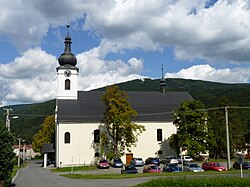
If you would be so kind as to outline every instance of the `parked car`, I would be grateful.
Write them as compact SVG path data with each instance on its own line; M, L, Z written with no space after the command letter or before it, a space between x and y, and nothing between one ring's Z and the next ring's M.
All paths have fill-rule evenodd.
M138 166L144 166L144 162L142 158L133 158L131 162L131 165L133 165L137 167Z
M159 158L153 157L148 157L145 162L146 165L150 164L154 164L159 166L160 165L160 161Z
M119 158L114 158L110 163L111 166L117 168L121 168L123 165L123 163L121 159Z
M121 174L137 174L138 172L137 168L133 165L129 165L127 166L123 166L123 168L121 170Z
M242 165L242 169L246 169L250 170L250 162L246 162L246 160ZM240 169L240 164L236 161L235 163L234 161L233 168L236 169Z
M178 166L178 164L169 163L169 164L164 165L163 170L163 172L181 172L182 170L182 168Z
M182 156L183 163L184 162L193 162L193 158L189 156L185 155L187 156ZM180 164L181 162L181 157L177 159Z
M147 164L149 165L145 165L143 169L143 173L160 173L161 171L160 167L158 165L154 164Z
M173 156L166 156L165 158L161 159L161 163L164 164L170 163L177 164L178 164L178 161L176 157L172 155Z
M202 164L202 167L205 171L208 170L223 171L227 169L221 164L217 162L206 162Z
M185 171L198 172L202 172L205 170L201 168L197 163L193 163L189 162L190 163L186 163L183 170Z
M103 159L100 159L97 163L97 167L100 169L108 169L109 168L109 164L107 160Z

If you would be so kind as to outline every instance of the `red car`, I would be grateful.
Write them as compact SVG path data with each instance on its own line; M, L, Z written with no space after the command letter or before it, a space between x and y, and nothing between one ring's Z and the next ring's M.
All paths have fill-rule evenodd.
M143 173L160 173L161 171L160 167L154 164L147 164L149 165L145 165L143 169Z
M100 159L98 163L97 162L97 167L100 169L108 169L109 168L109 164L107 160L103 159Z
M205 170L209 170L222 171L226 170L224 166L217 162L206 162L202 164L202 168Z

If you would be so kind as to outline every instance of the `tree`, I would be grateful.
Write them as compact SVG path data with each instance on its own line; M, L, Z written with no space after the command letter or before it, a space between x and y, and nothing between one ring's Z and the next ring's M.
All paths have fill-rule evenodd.
M32 145L33 145L33 149L37 152L41 152L42 146L43 144L48 143L54 143L55 141L55 116L53 115L49 115L51 116L47 116L44 121L41 125L41 129L38 132L38 133L34 135Z
M105 127L101 134L101 147L105 149L109 149L108 153L114 153L114 155L111 154L110 157L114 157L115 156L119 157L123 155L126 147L129 152L130 148L135 145L138 140L138 136L145 130L144 126L133 123L132 120L138 113L133 109L128 101L128 96L123 91L119 90L119 86L111 86L107 88L105 93L101 98L105 105L105 109L103 122Z
M0 186L6 187L10 185L11 184L12 176L11 176L12 174L14 163L15 154L14 154L12 146L14 142L14 139L12 135L7 129L2 122L1 124L0 122L0 145L1 149L0 154Z
M187 153L194 156L194 155L198 155L202 152L208 151L207 150L207 149L209 141L209 136L207 120L208 116L206 112L202 110L204 107L202 103L198 101L194 100L195 101L186 101L182 103L180 108L174 112L174 124L177 128L177 135L175 136L171 136L170 142L170 146L175 149L177 154L182 146L182 149L187 150Z
M219 110L213 110L209 111L210 120L209 121L210 127L209 131L213 132L215 140L213 145L212 143L209 150L209 151L217 160L218 156L226 156L225 154L227 151L226 142L225 111L224 107L225 107L229 105L228 112L228 120L230 144L230 149L237 150L241 150L245 148L245 138L248 131L247 124L247 122L243 113L236 109L232 108L229 107L232 106L236 106L236 104L232 103L229 99L225 97L222 97L218 99L217 107L223 107Z

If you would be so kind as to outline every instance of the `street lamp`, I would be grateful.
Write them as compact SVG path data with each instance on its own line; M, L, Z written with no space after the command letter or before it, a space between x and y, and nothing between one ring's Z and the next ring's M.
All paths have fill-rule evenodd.
M13 118L11 119L16 119L19 117L17 116L10 117L10 112L14 109L8 108L3 109L6 110L6 126L9 132L10 130L10 119Z
M18 138L18 143L19 141L18 148L18 153L19 151L18 156L18 169L20 166L20 153L21 141L24 142L26 141L24 140L23 140L20 138Z

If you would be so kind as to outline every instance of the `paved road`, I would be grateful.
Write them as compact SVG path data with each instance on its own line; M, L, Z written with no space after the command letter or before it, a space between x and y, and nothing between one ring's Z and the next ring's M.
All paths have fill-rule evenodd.
M27 167L21 169L18 174L14 181L12 186L21 187L77 187L81 186L90 187L103 187L107 186L112 187L122 187L135 185L144 182L148 181L150 178L146 178L124 179L114 179L112 180L108 179L84 180L70 179L62 177L57 174L51 172L50 170L42 168L40 162L36 162L32 161Z

